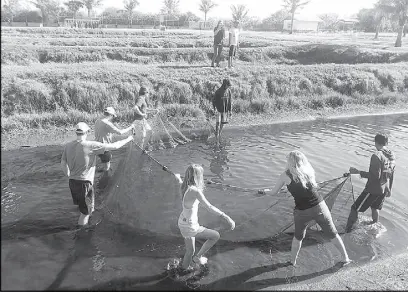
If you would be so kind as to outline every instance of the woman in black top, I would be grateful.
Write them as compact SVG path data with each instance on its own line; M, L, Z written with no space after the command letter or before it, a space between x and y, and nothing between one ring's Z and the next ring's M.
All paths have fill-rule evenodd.
M222 20L220 20L217 25L214 29L214 45L213 43L214 52L211 66L214 67L215 62L218 68L220 66L220 62L223 46L223 42L225 35L225 30L224 25Z
M313 220L317 222L324 232L329 236L333 243L341 253L343 258L342 262L348 264L350 261L343 242L334 225L329 208L317 190L317 184L315 180L315 171L303 153L299 151L293 151L289 153L287 163L287 169L280 175L279 180L272 191L272 195L276 195L283 186L287 184L287 188L294 198L295 202L294 216L295 230L291 251L291 264L296 265L297 258L302 244L302 241L305 236L307 227ZM271 190L266 189L260 192L264 193Z

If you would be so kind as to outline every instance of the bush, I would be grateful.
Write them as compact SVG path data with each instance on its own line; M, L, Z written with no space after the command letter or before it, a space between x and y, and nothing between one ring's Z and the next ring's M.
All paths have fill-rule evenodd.
M326 98L325 103L326 105L331 107L334 108L341 107L346 104L346 99L344 96L340 95L331 95Z

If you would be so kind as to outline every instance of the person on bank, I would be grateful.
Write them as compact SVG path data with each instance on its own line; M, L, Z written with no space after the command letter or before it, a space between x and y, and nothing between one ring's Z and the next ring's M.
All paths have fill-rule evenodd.
M217 25L214 29L214 42L213 46L214 50L211 67L215 67L214 66L215 63L217 67L220 67L220 62L222 55L223 46L223 42L225 37L225 31L224 24L222 20L220 20Z
M214 111L216 110L216 124L215 135L218 140L221 134L224 125L228 123L228 118L231 117L232 105L232 100L231 83L229 79L224 79L222 84L220 88L215 92L214 97L212 103Z
M235 222L227 215L211 204L206 198L204 194L204 185L203 169L200 165L192 164L186 169L184 181L181 178L179 174L174 174L180 184L182 199L181 197L182 211L178 220L178 225L180 232L184 239L186 251L182 262L181 269L186 272L191 271L195 268L191 267L192 262L199 264L205 264L208 259L202 256L219 240L220 234L216 231L199 225L198 218L198 212L199 204L202 203L207 210L221 217L227 221L232 231L235 227ZM195 238L204 239L205 242L197 253L195 253Z
M352 206L351 209L346 227L346 232L350 232L358 217L358 212L365 212L370 206L372 213L372 223L379 222L379 212L382 208L385 198L391 196L391 190L393 185L395 165L396 165L394 153L387 148L388 142L388 136L381 134L377 134L374 139L375 147L377 151L372 155L370 160L369 171L361 171L351 166L349 170L350 174L358 174L363 178L368 178L367 182L363 191Z
M66 144L61 159L61 165L64 173L69 179L69 185L74 205L79 205L80 216L78 220L78 225L83 226L88 224L89 218L94 210L94 191L93 186L95 174L96 156L107 151L117 150L133 140L133 136L129 136L128 138L112 143L103 143L95 141L90 141L86 139L90 129L86 123L81 122L76 125L76 139Z
M229 50L228 67L230 68L234 67L233 64L234 59L236 55L236 53L239 47L239 30L238 25L239 27L239 22L235 21L229 31Z
M291 252L291 263L296 266L298 255L309 224L314 220L321 228L340 252L342 256L342 261L345 265L351 262L349 258L343 242L337 231L332 219L330 211L324 200L317 190L317 184L315 180L315 171L304 154L299 151L291 151L288 156L286 170L280 176L273 190L265 189L260 191L260 193L267 194L276 195L285 184L288 190L294 198L295 202L294 216L295 230L294 237L292 241Z
M95 141L103 143L112 143L112 138L113 134L123 135L129 132L135 128L133 124L127 128L123 129L120 129L113 124L113 121L117 116L115 109L112 107L106 107L103 112L104 116L98 119L95 123ZM110 168L110 164L112 157L111 151L106 151L102 154L98 155L102 163L103 167L103 171L108 171Z

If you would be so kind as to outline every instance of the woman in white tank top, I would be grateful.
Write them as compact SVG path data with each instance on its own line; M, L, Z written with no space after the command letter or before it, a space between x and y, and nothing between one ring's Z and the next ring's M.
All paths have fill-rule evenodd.
M182 235L184 238L186 250L182 264L182 268L185 270L192 270L191 263L203 264L208 260L203 255L219 240L220 236L217 231L200 226L198 222L198 208L201 202L210 211L222 217L230 224L231 230L235 229L235 222L228 216L210 203L203 194L204 184L203 173L203 169L200 165L194 164L188 167L186 171L184 181L182 181L179 174L175 174L179 180L181 185L182 203L183 210L178 219L178 226ZM195 237L207 240L206 241L196 255L195 253Z

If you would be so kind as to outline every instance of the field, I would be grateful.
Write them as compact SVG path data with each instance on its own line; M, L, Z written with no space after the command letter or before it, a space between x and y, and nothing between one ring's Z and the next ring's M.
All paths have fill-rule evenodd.
M211 97L223 78L228 77L232 80L234 97L233 110L234 114L250 114L277 113L299 111L314 111L326 108L337 109L350 108L354 106L397 105L407 108L408 100L408 53L407 38L402 48L394 48L395 35L381 35L379 40L373 40L373 34L308 34L290 35L278 33L254 32L243 32L235 68L211 68L212 46L212 33L207 31L172 30L164 32L156 30L134 30L110 29L98 30L55 28L17 28L3 27L1 33L2 64L1 119L2 134L22 129L53 126L70 126L80 121L93 122L104 107L111 105L117 108L122 122L130 122L132 118L131 108L140 86L149 86L152 90L151 102L156 106L162 107L168 116L203 121L211 112Z

